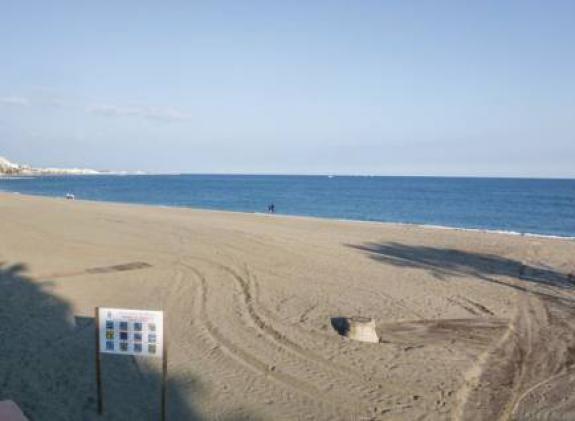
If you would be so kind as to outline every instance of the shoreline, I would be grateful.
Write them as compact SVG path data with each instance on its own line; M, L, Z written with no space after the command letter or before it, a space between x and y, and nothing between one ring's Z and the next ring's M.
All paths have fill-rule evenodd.
M91 204L107 204L123 206L128 206L167 209L182 209L197 212L224 213L261 216L292 219L299 219L315 221L331 221L354 224L372 224L376 226L405 227L413 227L434 230L457 231L463 232L492 234L516 237L523 237L570 241L575 241L575 236L565 236L524 232L505 230L464 227L448 226L433 224L423 224L404 222L375 221L340 218L334 218L304 215L280 214L275 214L271 215L264 212L251 212L228 210L171 205L160 205L140 203L121 202L101 200L76 199L74 201ZM64 197L28 194L24 194L19 192L2 190L0 188L0 194L15 195L26 197L51 199L58 200L65 200Z

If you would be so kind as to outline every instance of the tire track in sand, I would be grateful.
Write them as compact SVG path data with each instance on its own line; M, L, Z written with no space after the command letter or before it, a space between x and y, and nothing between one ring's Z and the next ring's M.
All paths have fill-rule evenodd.
M216 363L216 370L224 370L227 374L217 375L217 378L230 378L241 376L243 390L248 393L255 381L271 380L283 390L287 389L293 392L309 405L321 408L321 414L325 415L325 419L358 419L363 417L369 419L369 411L356 403L343 406L342 399L327 396L325 392L290 375L277 370L231 341L219 330L209 317L208 300L209 289L206 277L195 265L191 265L187 260L196 260L205 264L206 259L184 256L180 254L174 263L186 269L178 272L177 287L172 289L176 303L186 306L190 305L188 299L190 287L195 290L192 292L194 312L194 318L191 322L192 327L196 326L200 338L206 339L199 342L206 344L208 348L201 352L203 356ZM260 383L260 388L257 392L260 400L267 396L267 401L276 401L285 407L282 413L286 416L292 412L292 406L289 399L283 401L277 400L278 392L273 392L267 387L261 387L266 383ZM222 358L234 361L256 376L250 378L238 373L230 376L228 364ZM196 281L192 283L186 277L187 272L191 272ZM292 413L294 419L300 419L301 413ZM210 347L206 341L216 345Z
M370 409L354 413L372 413L383 406L388 407L397 401L399 395L409 394L409 391L399 385L391 384L389 379L385 379L385 389L380 382L374 381L348 367L335 364L291 341L286 335L276 329L258 313L254 305L254 299L250 286L251 272L246 264L247 278L242 277L234 268L210 259L182 254L179 262L192 271L200 281L202 292L202 315L210 334L217 342L221 342L232 356L236 355L257 371L286 384L291 388L298 391L304 390L308 396L328 402L332 405L346 402L346 408L356 408L361 407ZM238 287L240 302L243 308L242 313L246 314L253 325L269 340L274 344L275 350L290 356L291 364L295 363L294 356L300 361L296 366L307 365L306 374L314 373L313 379L319 382L319 387L283 372L279 372L275 367L267 364L227 339L221 332L208 318L207 304L208 287L206 278L189 260L212 266L228 274L235 282ZM329 392L336 384L343 394L334 395ZM181 249L186 250L186 240L179 234ZM313 365L314 362L327 370L329 374ZM331 399L325 397L331 394ZM389 393L390 389L395 393ZM384 390L389 392L384 394Z
M339 411L350 413L351 408L359 409L363 406L354 402L350 405L341 406L345 398L338 396L330 398L328 393L287 373L282 372L271 366L235 344L222 334L218 328L213 324L209 318L207 305L208 301L208 283L206 277L197 269L185 263L182 263L199 279L200 289L200 314L202 322L213 341L220 345L224 352L247 368L257 373L275 381L282 386L287 387L299 394L312 401L317 405L323 405L325 409L337 407ZM364 413L369 412L366 407L364 410L352 411L352 414Z
M571 370L574 366L572 351L575 347L575 309L559 300L554 300L528 293L520 293L516 314L507 331L493 348L481 357L476 365L468 373L466 383L460 391L460 404L454 414L456 419L481 419L504 420L515 419L520 407L522 411L521 419L530 418L535 411L546 411L541 405L546 398L543 393L531 402L532 407L522 407L527 397L532 396L543 386L561 380L565 372Z
M348 396L350 391L355 391L354 399L360 399L370 401L365 404L371 407L387 404L399 395L409 395L410 391L398 384L392 383L389 379L385 379L385 389L392 390L395 394L390 393L383 395L381 383L357 372L348 367L334 363L311 351L307 350L291 340L285 335L277 330L257 312L254 306L254 299L250 286L251 272L247 269L248 280L245 279L229 266L208 259L189 257L193 260L197 260L212 265L229 274L236 282L240 290L242 303L251 321L276 347L278 351L290 354L300 359L302 363L309 364L314 362L331 372L330 376L314 367L317 379L323 379L329 385L337 381L344 386ZM346 396L342 401L352 397ZM365 346L373 346L371 343Z

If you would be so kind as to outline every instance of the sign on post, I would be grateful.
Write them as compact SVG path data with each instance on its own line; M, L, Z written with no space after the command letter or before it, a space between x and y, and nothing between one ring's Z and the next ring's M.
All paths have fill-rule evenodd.
M157 311L149 311L107 308L99 308L100 352L105 353L128 355L138 355L152 357L162 357L163 351L163 312Z
M101 373L101 353L162 358L162 384L161 407L161 420L165 420L167 363L167 350L165 346L164 327L164 316L162 311L155 311L124 309L105 308L97 307L95 311L96 321L96 376L98 399L98 413L103 414L103 407Z

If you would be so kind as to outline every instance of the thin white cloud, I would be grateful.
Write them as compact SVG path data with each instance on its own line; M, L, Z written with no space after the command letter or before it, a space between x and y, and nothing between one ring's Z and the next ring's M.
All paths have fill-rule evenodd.
M170 122L191 120L192 116L190 114L168 107L134 106L129 106L97 103L95 104L90 104L66 101L56 97L50 98L43 97L35 98L31 98L20 96L6 96L0 98L0 105L17 106L25 107L28 106L37 106L53 108L60 108L75 109L95 114L113 117L132 117L143 118L153 120Z
M30 101L28 98L15 96L10 96L6 97L0 97L0 104L10 105L15 106L28 106L30 105Z
M97 114L115 117L131 116L164 121L183 121L192 119L190 115L171 108L163 108L140 106L125 106L107 105L99 104L87 108L88 111Z

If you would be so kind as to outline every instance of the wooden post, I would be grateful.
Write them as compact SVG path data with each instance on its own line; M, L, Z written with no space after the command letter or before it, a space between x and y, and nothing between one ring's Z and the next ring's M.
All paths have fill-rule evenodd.
M97 404L98 414L101 415L103 414L102 384L101 379L101 360L100 347L99 314L99 307L95 307L95 327L96 353L95 357L96 375L97 397Z
M162 367L161 406L161 421L166 421L166 411L167 379L167 369L168 353L167 346L168 342L166 338L167 334L166 318L164 312L163 329L163 340L162 348L163 346Z

